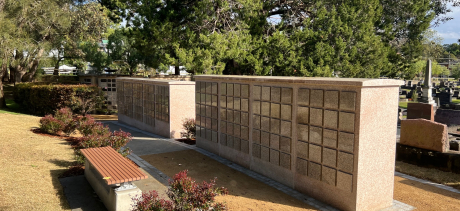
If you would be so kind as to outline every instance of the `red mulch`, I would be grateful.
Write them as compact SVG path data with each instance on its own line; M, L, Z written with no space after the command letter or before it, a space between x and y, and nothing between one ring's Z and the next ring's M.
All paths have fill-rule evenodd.
M189 145L195 145L196 143L196 139L174 139L177 141L185 143Z

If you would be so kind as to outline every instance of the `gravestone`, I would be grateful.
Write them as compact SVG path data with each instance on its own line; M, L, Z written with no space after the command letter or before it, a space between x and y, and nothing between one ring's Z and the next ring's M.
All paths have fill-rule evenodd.
M454 93L452 97L458 97L459 95L459 91L454 91Z
M407 91L405 90L401 90L401 94L399 95L407 95Z
M420 119L418 118L426 119L432 121L434 121L434 113L433 106L432 104L420 103L408 103L407 108L407 119Z
M449 148L449 141L448 137L447 126L443 124L423 119L410 119L406 120L401 120L400 139L400 144L411 146L419 148L441 152L447 152Z
M414 91L412 90L408 92L406 96L406 98L411 98L413 94Z
M432 104L433 106L434 102L432 98L432 89L431 84L432 86L431 79L431 72L432 74L431 67L431 60L428 60L427 63L427 67L425 73L425 82L423 86L423 94L421 97L420 102L425 103Z
M445 83L442 79L439 86L440 87L442 87L440 88L445 87Z
M412 81L408 81L407 85L408 87L412 87Z
M452 95L454 94L445 91L443 92L437 94L438 99L439 97L440 105L444 105L452 103Z

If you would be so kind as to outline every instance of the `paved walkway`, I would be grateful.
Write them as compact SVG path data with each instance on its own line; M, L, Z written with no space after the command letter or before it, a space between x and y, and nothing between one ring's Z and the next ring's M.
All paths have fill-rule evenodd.
M226 165L231 168L243 173L285 193L316 208L320 210L338 210L330 206L314 199L291 188L269 178L245 168L219 156L197 147L178 142L172 139L169 139L150 133L119 123L116 121L106 121L102 123L109 125L111 130L117 130L121 129L132 134L133 140L126 145L132 150L132 154L128 156L131 159L147 172L160 182L166 185L169 177L139 157L143 155L155 154L192 149L197 151L217 161ZM394 206L384 210L399 210L403 211L416 209L411 206L398 201L394 200Z

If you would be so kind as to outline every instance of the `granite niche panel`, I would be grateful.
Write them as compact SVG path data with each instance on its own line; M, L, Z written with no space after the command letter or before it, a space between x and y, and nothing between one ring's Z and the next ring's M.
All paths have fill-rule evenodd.
M208 141L214 142L218 142L218 121L219 115L225 119L228 117L228 114L219 111L218 106L218 102L219 100L221 105L226 104L227 100L226 98L218 98L218 84L210 82L196 82L196 91L195 96L201 96L196 98L196 109L199 113L199 115L197 111L196 122L197 132L197 137L200 137ZM221 124L220 126L222 130L229 131L233 131L232 125L226 124ZM230 141L227 139L222 143L227 143ZM199 118L201 121L197 122ZM222 128L226 126L228 128Z
M227 142L220 141L221 145L249 154L249 95L250 97L249 88L249 84L229 83L222 82L220 85L220 110L221 116L220 120L221 130L221 137L226 135ZM229 144L228 140L233 140L233 142ZM257 153L260 154L260 149Z
M206 124L207 121L206 116L207 112L206 107L206 95L194 95L194 91L202 89L193 82L137 78L119 77L119 78L110 80L117 83L110 85L112 91L116 91L119 117L119 121L147 131L167 137L171 137L180 138L180 134L183 130L179 123L185 118L195 118L199 125ZM170 109L179 109L182 111L181 115L174 114L172 116ZM217 117L216 109L212 114ZM171 87L175 87L173 93L171 93ZM185 92L192 93L184 97ZM201 134L201 129L196 132ZM171 106L171 101L175 102ZM194 100L194 104L189 102Z
M297 150L297 160L302 162L296 162L298 173L344 190L352 192L354 163L353 155L354 149L354 138L356 92L303 88L298 88L297 105L297 136L298 140L295 147ZM306 162L308 162L308 174L304 174Z
M273 165L280 166L287 169L291 169L291 150L292 120L292 97L293 89L288 87L278 87L272 86L254 85L252 95L254 100L252 104L253 112L253 136L252 141L253 145L261 145L263 150L265 146L271 150L264 151L270 155L260 157L260 159L269 162ZM254 157L259 158L254 155Z
M248 168L269 177L329 204L341 210L378 210L391 206L393 201L393 189L394 175L390 173L394 166L394 157L388 156L388 153L375 155L371 149L385 149L390 152L395 149L395 143L386 141L395 136L390 125L391 117L398 104L391 95L396 94L399 84L397 80L329 78L277 77L247 76L230 76L204 75L195 77L197 84L196 110L197 134L197 146L225 155L234 162L247 164ZM236 150L249 154L232 158L226 150ZM208 135L219 139L218 149L206 139ZM377 112L388 112L388 118ZM378 119L367 114L378 114ZM368 163L380 163L379 167ZM213 135L212 131L218 131L218 135ZM121 90L126 93L129 88Z

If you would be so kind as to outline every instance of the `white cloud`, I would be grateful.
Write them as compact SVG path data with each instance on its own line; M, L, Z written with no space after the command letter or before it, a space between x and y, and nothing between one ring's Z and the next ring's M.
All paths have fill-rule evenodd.
M438 35L444 38L445 39L460 39L460 33L458 32L442 32L438 31Z

